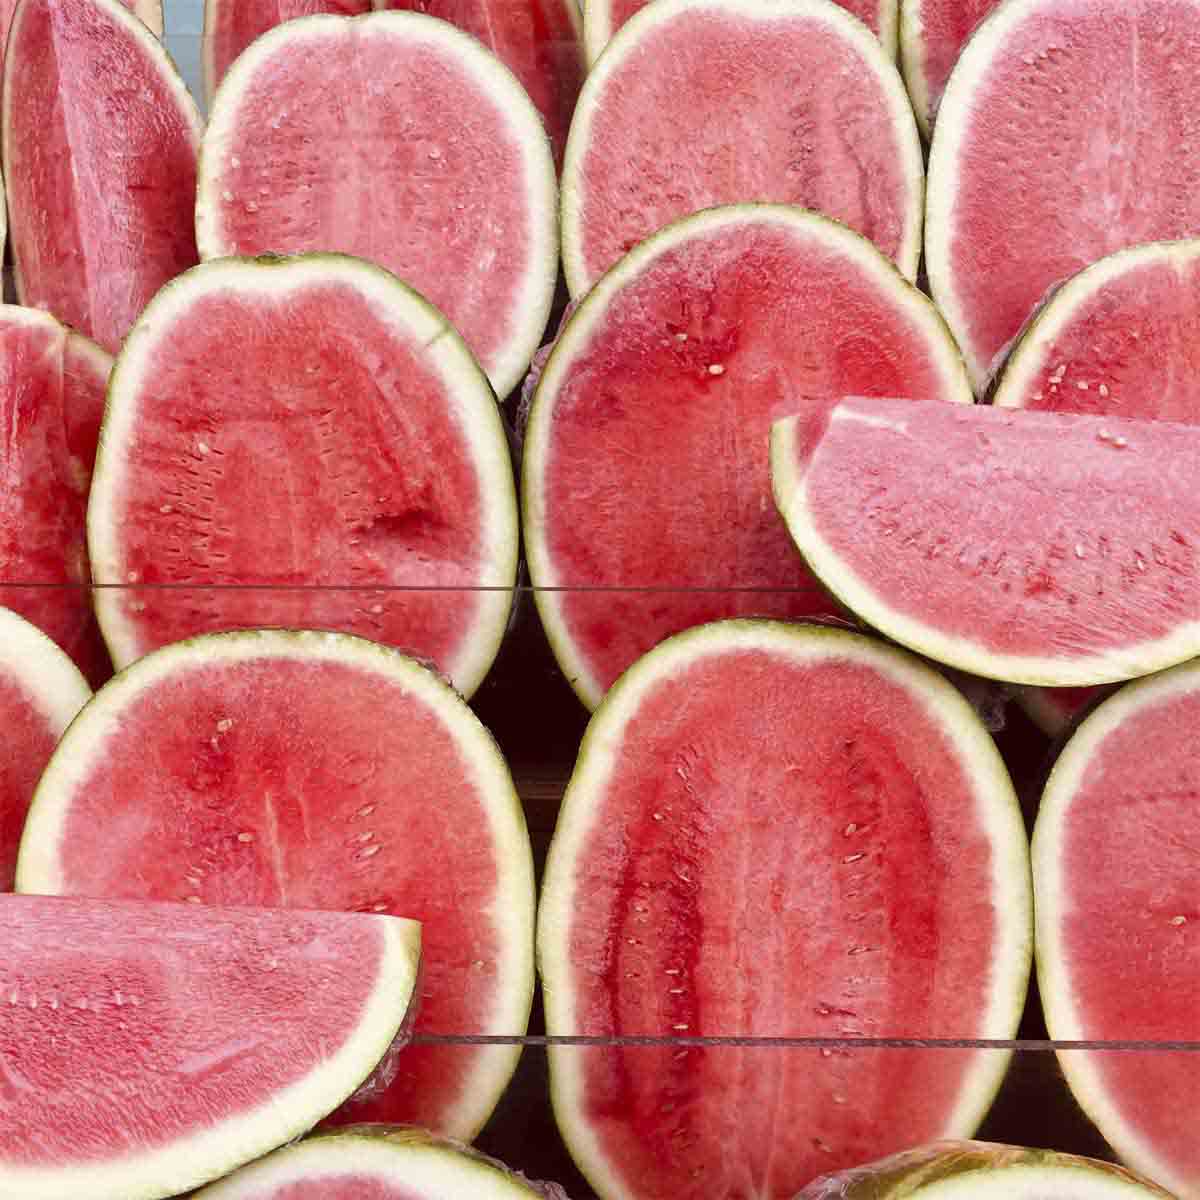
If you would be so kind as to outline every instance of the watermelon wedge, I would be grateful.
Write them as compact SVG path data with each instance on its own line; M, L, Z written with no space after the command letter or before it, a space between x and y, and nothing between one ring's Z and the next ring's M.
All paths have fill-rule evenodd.
M967 43L942 97L929 160L925 253L931 291L964 352L977 389L982 389L994 359L1019 330L1048 289L1094 261L1129 245L1195 235L1200 225L1200 153L1192 136L1193 116L1200 104L1200 57L1190 52L1200 37L1200 4L1193 0L1090 0L1011 0L996 11ZM1070 103L1070 97L1084 95L1087 104Z
M694 629L662 643L627 672L592 718L568 787L548 857L539 914L538 946L548 1034L676 1038L653 1045L550 1046L551 1089L555 1115L569 1149L599 1195L634 1200L643 1197L751 1196L787 1200L814 1176L941 1136L968 1136L984 1116L1009 1061L1006 1051L819 1048L693 1044L702 1038L1009 1038L1023 1008L1030 961L1030 895L1025 832L1010 782L994 745L966 701L934 672L902 652L844 630L736 620Z
M237 61L214 98L204 138L195 219L201 257L336 250L371 260L393 272L434 304L459 331L502 398L519 383L537 348L549 317L557 276L556 176L547 135L538 112L512 73L474 38L443 21L412 12L380 12L354 18L315 16L288 23L259 38Z
M577 300L624 254L657 230L686 215L718 205L758 201L789 203L834 217L869 238L913 280L920 255L923 166L918 132L899 72L874 36L841 8L827 0L665 0L639 12L623 27L585 81L568 142L562 176L562 254L566 283Z
M261 630L196 638L151 654L113 679L78 716L47 768L30 811L18 866L18 888L28 892L411 914L424 923L423 985L417 1033L511 1036L526 1032L532 993L533 874L529 839L510 775L494 742L464 702L430 672L392 650L345 635ZM397 1059L393 1085L341 1117L413 1123L468 1141L482 1127L516 1066L520 1045L432 1045L407 1047Z
M289 259L223 260L198 266L164 289L138 321L114 370L88 514L88 535L98 593L95 607L115 662L122 667L156 647L205 631L262 626L341 629L391 644L432 662L468 696L487 673L504 635L516 580L518 529L512 463L500 414L483 375L447 321L411 290L377 267L345 256L311 255Z
M772 437L772 474L778 507L810 569L859 617L897 641L950 666L986 677L1051 686L1084 686L1142 675L1200 654L1200 592L1194 587L1200 541L1200 435L1192 426L1067 413L1012 413L990 407L854 398L815 419L793 418L776 423Z
M201 120L195 105L165 50L145 25L116 0L23 0L15 12L5 55L3 103L3 159L17 294L23 304L44 309L113 352L147 302L164 283L197 261L192 222Z
M0 607L0 727L5 731L0 750L0 892L12 890L18 847L26 813L37 782L65 728L92 694L84 678L68 657L47 636L12 611Z
M752 614L797 617L834 615L832 601L804 569L771 502L766 444L773 419L817 407L814 397L858 391L931 396L969 403L970 389L957 351L933 308L868 241L819 216L783 206L739 206L690 217L645 242L602 280L568 320L539 380L526 428L522 479L525 544L537 605L557 659L583 702L593 708L609 685L637 658L670 633L723 617Z
M1048 1031L1053 1038L1158 1042L1196 1039L1196 931L1200 924L1195 885L1195 847L1200 834L1197 758L1192 731L1200 712L1200 666L1190 664L1127 686L1095 709L1081 724L1054 765L1041 802L1033 839L1039 985ZM1059 1051L1060 1065L1077 1100L1122 1159L1180 1196L1194 1196L1200 1188L1200 1148L1191 1116L1200 1097L1192 1056L1184 1052Z
M421 931L415 922L370 915L205 907L0 895L4 1003L0 1005L0 1093L5 1101L0 1133L0 1195L34 1200L159 1200L211 1180L304 1132L366 1079L400 1031L416 980Z

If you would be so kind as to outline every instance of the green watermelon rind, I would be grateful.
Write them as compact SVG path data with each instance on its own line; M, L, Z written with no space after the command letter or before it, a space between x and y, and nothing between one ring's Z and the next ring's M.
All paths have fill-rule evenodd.
M571 960L563 938L573 916L574 863L583 853L592 818L591 802L603 787L620 738L646 692L661 678L705 653L735 646L754 646L801 656L844 658L876 669L922 700L925 709L963 758L966 779L975 789L996 855L993 870L998 930L991 1009L973 1037L1003 1039L1015 1037L1025 1003L1033 955L1033 911L1028 845L1019 803L1000 754L973 708L949 682L905 651L859 633L826 626L795 624L765 619L738 618L697 626L667 639L632 665L611 687L585 731L547 855L538 912L537 957L547 1032L550 1036L580 1034L570 992ZM619 1172L607 1161L582 1114L581 1081L572 1064L585 1051L575 1046L551 1046L548 1051L551 1103L559 1131L575 1163L596 1192L608 1200L637 1200L637 1193L621 1185ZM997 1094L1011 1059L1011 1051L985 1050L944 1129L945 1137L968 1137L978 1128Z
M808 15L836 29L869 63L873 63L892 110L893 130L904 157L908 209L896 268L910 283L916 280L921 253L925 174L920 138L904 84L895 63L869 28L849 12L828 0L660 0L637 11L614 35L589 72L581 90L565 148L559 197L559 222L563 271L570 296L579 300L589 291L588 272L582 256L582 221L584 202L583 163L591 138L591 122L610 75L638 53L642 37L691 10L711 8L739 16L748 21L770 21L780 15ZM748 197L746 203L720 207L745 207L757 202ZM585 7L585 43L588 37Z
M1054 1040L1091 1040L1095 1035L1086 1029L1075 1006L1060 930L1068 902L1059 869L1062 842L1072 800L1104 740L1119 728L1123 721L1147 707L1200 688L1200 661L1193 661L1129 683L1098 705L1082 720L1054 764L1043 791L1031 840L1036 919L1035 930L1037 981L1048 1032ZM1196 1180L1179 1177L1123 1115L1121 1109L1093 1066L1092 1052L1059 1051L1057 1058L1075 1100L1124 1162L1181 1196L1194 1192Z
M396 650L353 635L309 630L243 630L202 635L155 650L120 672L93 697L67 729L33 796L18 856L16 891L47 895L60 894L63 883L56 857L66 813L64 802L115 731L121 709L145 689L180 670L221 661L277 657L332 661L375 672L421 699L449 729L477 781L480 798L487 808L498 876L494 921L499 945L497 976L508 981L503 991L504 1005L477 1034L515 1037L527 1033L534 992L535 974L533 947L536 899L532 850L522 804L498 744L461 697L437 674ZM465 1141L473 1140L489 1118L517 1067L522 1045L496 1044L481 1052L477 1079L465 1091L461 1111L446 1116L446 1132Z
M120 608L126 575L121 560L120 533L110 516L123 481L123 450L131 438L138 415L130 402L143 382L149 354L161 343L161 327L188 308L189 302L233 283L243 294L254 289L276 296L338 278L370 297L375 308L387 313L389 322L424 344L429 365L443 382L462 418L461 428L472 449L472 465L480 481L481 542L489 560L480 570L489 582L478 593L479 611L454 663L441 664L458 691L468 699L482 682L500 649L513 607L519 560L519 517L512 459L503 420L485 376L452 325L432 304L380 266L342 254L315 253L293 256L229 257L199 264L165 285L154 297L127 336L110 376L88 506L88 547L96 589L95 608L102 634L118 670L141 654L137 629L125 620Z

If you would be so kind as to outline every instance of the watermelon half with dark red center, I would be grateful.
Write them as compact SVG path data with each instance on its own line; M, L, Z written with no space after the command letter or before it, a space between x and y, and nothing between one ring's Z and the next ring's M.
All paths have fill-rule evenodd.
M0 1195L29 1200L156 1200L190 1190L300 1135L368 1078L401 1029L416 982L421 930L415 922L371 915L117 902L26 896L0 896L0 946L3 950L3 1001L0 1005L0 1092L5 1108L0 1134Z
M42 778L30 812L18 866L18 888L36 893L403 913L424 922L423 983L415 1031L429 1034L516 1036L526 1031L533 987L532 936L534 899L531 852L521 808L500 751L465 703L432 673L391 649L340 634L264 631L210 635L152 653L113 679L74 721ZM397 1058L392 1086L354 1106L343 1118L400 1121L470 1140L487 1119L517 1064L519 1045L430 1045L409 1046Z
M666 0L637 12L621 29L585 81L568 141L562 180L562 256L571 296L579 298L624 254L659 229L691 213L723 204L775 201L814 210L837 219L873 241L912 280L920 254L923 166L918 131L897 67L862 23L828 0Z
M1200 762L1193 733L1200 716L1200 666L1190 664L1127 686L1096 708L1081 724L1055 764L1041 801L1033 842L1039 988L1049 1034L1056 1039L1137 1042L1195 1042L1200 915L1196 889L1196 847L1200 839ZM1063 1051L1057 1057L1077 1100L1122 1159L1182 1197L1200 1190L1200 1148L1193 1119L1200 1093L1192 1055L1183 1051Z
M98 593L95 606L115 661L122 667L153 648L202 632L260 626L340 629L394 645L432 662L468 696L485 676L504 636L516 580L518 529L512 463L500 414L485 378L446 318L377 266L343 256L315 255L277 260L224 260L201 265L163 289L134 328L114 369L88 514L88 535Z
M990 407L861 398L845 401L816 419L790 418L773 430L772 469L776 500L796 544L815 574L860 618L895 640L950 666L985 677L1050 686L1082 686L1133 678L1200 654L1200 593L1196 585L1200 539L1200 432L1191 426L1069 413L1011 412Z
M557 278L556 176L547 134L537 110L510 70L475 38L441 20L412 12L380 12L352 18L317 16L291 21L256 40L228 73L213 102L204 136L196 204L196 231L201 257L336 251L368 259L393 272L437 306L464 339L502 398L520 381L544 333Z
M116 0L23 0L16 10L5 53L3 105L3 163L17 294L22 303L51 312L113 353L142 309L163 284L197 261L193 222L200 115L167 53L146 26Z
M556 1119L571 1152L599 1195L626 1199L744 1196L786 1200L815 1176L941 1136L968 1136L983 1117L1005 1070L1009 1053L997 1050L853 1049L841 1043L854 1038L1010 1038L1022 1012L1030 962L1030 894L1026 837L1011 785L995 747L965 699L916 659L855 633L770 622L719 622L667 640L626 672L591 720L567 791L548 858L539 914L539 957L549 1034L666 1039L651 1045L550 1046L551 1088ZM827 1048L695 1043L704 1038L829 1038Z
M584 702L592 707L626 667L665 636L717 618L749 614L794 617L835 615L834 605L802 566L771 503L767 451L770 423L780 416L819 408L816 398L862 390L970 402L970 391L959 355L934 309L868 241L819 216L780 206L742 206L716 210L679 222L632 252L589 294L566 324L540 378L526 428L523 475L525 541L537 604L559 663Z
M961 346L977 388L982 389L994 359L1020 329L1049 288L1110 253L1134 244L1195 235L1200 225L1200 146L1194 136L1194 115L1200 106L1200 0L1013 0L997 9L967 42L943 94L929 159L925 252L931 291Z

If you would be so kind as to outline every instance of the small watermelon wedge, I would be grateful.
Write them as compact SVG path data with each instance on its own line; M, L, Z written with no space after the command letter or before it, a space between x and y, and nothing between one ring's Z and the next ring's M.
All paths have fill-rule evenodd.
M0 1090L5 1118L0 1128L0 1195L31 1200L154 1200L190 1190L300 1135L367 1079L400 1031L416 983L420 941L419 925L396 917L0 895Z

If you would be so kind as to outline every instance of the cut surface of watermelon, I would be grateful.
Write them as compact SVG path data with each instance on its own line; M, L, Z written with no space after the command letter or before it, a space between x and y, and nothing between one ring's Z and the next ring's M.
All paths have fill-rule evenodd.
M201 632L259 625L341 629L402 648L437 665L465 695L485 676L504 635L516 579L518 528L512 463L500 415L484 376L443 316L384 270L346 256L310 255L290 259L217 261L199 266L164 289L135 326L115 367L87 518L94 579L107 586L95 598L101 627L119 667L154 648Z
M370 259L396 274L438 308L461 334L501 397L519 382L545 330L557 277L556 179L552 154L540 115L511 71L473 37L443 21L414 12L377 12L354 18L315 16L291 22L259 38L228 73L212 105L204 137L196 210L196 233L202 257L333 250Z
M995 11L967 43L942 97L929 160L925 253L931 291L963 350L977 387L982 388L994 358L1018 332L1048 288L1117 249L1143 242L1193 236L1200 225L1200 156L1194 148L1193 117L1200 104L1200 59L1189 50L1200 38L1200 1L1190 0L1013 0ZM1069 97L1087 95L1087 104L1069 103Z
M115 0L25 0L16 10L5 54L3 104L3 163L17 294L23 304L46 309L111 352L116 350L141 309L164 283L197 261L193 224L197 152L201 122L195 104L163 48L146 26Z
M642 10L625 24L586 79L568 141L562 180L562 252L565 277L572 296L579 299L624 253L659 229L689 214L723 204L770 201L795 205L832 216L869 238L911 279L915 277L920 250L923 167L917 127L898 70L868 30L830 0L667 0ZM731 98L731 80L736 80L736 103Z
M1195 1038L1197 936L1200 920L1195 891L1195 846L1200 834L1200 768L1192 732L1200 715L1200 667L1190 664L1124 687L1083 721L1057 760L1043 795L1033 838L1039 990L1050 1036L1066 1040L1175 1041ZM1183 1197L1200 1192L1200 1150L1190 1118L1200 1093L1190 1055L1180 1053L1059 1052L1059 1061L1076 1098L1123 1160Z
M274 631L211 635L157 651L113 679L72 725L41 781L26 827L17 874L21 891L401 913L424 922L423 984L416 1032L511 1036L525 1033L532 995L533 876L528 835L510 775L497 747L469 708L436 676L393 650L344 635ZM353 1105L354 1119L413 1122L465 1140L477 1134L512 1074L521 1048L502 1045L409 1046L397 1057L395 1082L379 1096Z
M1200 435L1192 426L1067 413L1014 413L989 407L852 398L816 420L787 419L773 430L772 469L776 500L796 543L814 573L858 616L897 641L948 665L982 676L1050 686L1085 686L1139 676L1200 654L1200 598L1195 585L1200 529L1200 502L1194 486L1200 471Z
M1026 840L1012 787L995 747L967 703L949 684L905 653L844 630L734 620L694 629L664 642L627 672L593 716L570 781L549 853L539 915L538 946L548 1033L555 1036L1011 1038L1023 1006L1030 961L1030 894ZM630 1198L747 1195L783 1200L818 1174L940 1136L969 1136L986 1111L1008 1061L1002 1051L888 1051L664 1044L604 1047L550 1046L551 1090L557 1122L574 1157L600 1196Z
M522 485L525 545L539 612L559 662L583 701L593 707L620 672L665 636L707 621L737 615L830 616L835 607L799 561L771 501L767 449L772 420L818 406L814 398L862 390L970 401L970 389L956 349L933 308L868 241L821 217L780 206L739 206L702 214L677 223L628 255L584 300L565 327L541 375L526 428Z
M67 656L45 634L8 609L0 608L0 727L5 731L0 747L0 892L12 890L18 846L27 810L37 782L65 728L91 695L85 679Z
M4 1050L5 1118L0 1137L0 1193L26 1200L158 1200L211 1180L304 1132L366 1079L400 1031L416 979L421 932L416 922L369 915L98 901L31 896L0 896L0 936L6 1004L0 1005L0 1046Z

